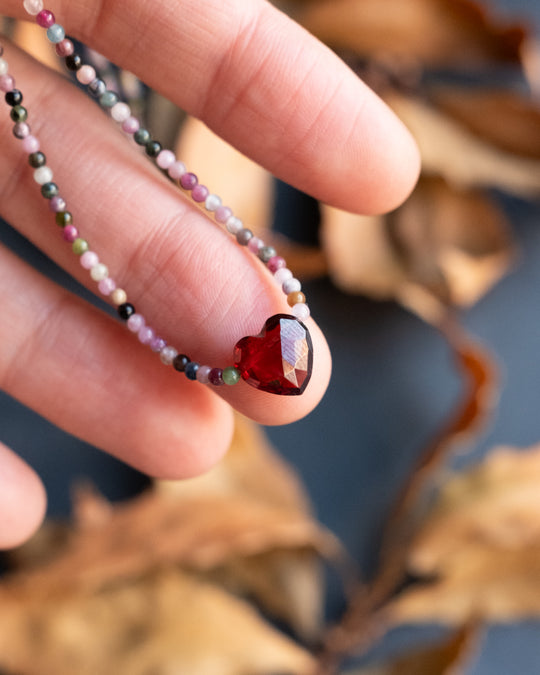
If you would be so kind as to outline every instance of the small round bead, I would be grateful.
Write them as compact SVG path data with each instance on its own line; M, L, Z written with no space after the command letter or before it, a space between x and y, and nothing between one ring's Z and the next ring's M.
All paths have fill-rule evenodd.
M143 146L151 141L151 136L148 130L143 128L139 128L134 135L134 139L137 144Z
M138 333L145 324L146 323L143 315L135 313L128 317L127 322L127 326L130 331L134 333Z
M288 280L293 278L292 272L288 268L284 267L279 269L274 273L274 277L277 283L282 286L284 282Z
M126 103L122 102L118 102L112 107L110 112L112 117L115 121L119 123L123 123L130 118L131 114L131 109Z
M11 75L7 74L0 74L0 91L5 92L12 90L15 86L15 80Z
M143 326L140 330L137 335L140 342L145 345L149 345L155 336L155 331L151 327L147 326Z
M240 372L236 367L230 366L223 369L222 378L224 383L228 385L234 385L238 383L240 379Z
M152 140L145 145L145 149L146 153L149 157L157 157L162 149L162 145L158 141Z
M186 167L184 163L180 161L176 161L168 168L168 174L172 180L179 180L186 172Z
M99 263L99 259L97 254L93 251L89 250L81 255L80 259L80 263L83 268L90 271L93 267Z
M156 163L159 168L166 170L170 168L175 161L175 156L173 152L169 150L163 149L165 150L161 150L156 159Z
M157 337L154 337L150 343L150 348L153 352L158 353L162 351L162 350L166 345L166 343L164 339L160 337L156 336Z
M43 0L24 0L23 6L27 13L34 16L38 14L42 11L44 6L43 4Z
M267 266L270 272L275 273L279 269L286 267L286 262L284 258L280 256L274 256L267 262Z
M65 37L65 32L64 27L56 23L49 27L46 34L48 39L51 43L56 44L60 43Z
M70 56L74 53L74 45L72 41L68 39L63 39L60 43L56 44L55 51L58 56L64 58Z
M20 105L16 105L10 110L10 115L11 119L15 122L26 122L28 115L27 109Z
M283 283L282 288L283 292L287 295L294 292L299 292L301 289L301 283L297 278L292 278L287 280Z
M109 296L116 288L116 284L114 280L109 277L105 277L107 278L101 280L98 284L98 288L101 294L105 296Z
M253 233L249 229L243 228L238 232L236 236L237 242L241 245L247 245L252 237L253 237Z
M220 368L212 368L208 376L209 383L215 386L219 386L224 384L223 378L222 376L224 371Z
M209 194L209 190L206 186L199 184L194 186L191 192L191 196L194 201L198 203L204 202Z
M80 69L83 64L80 55L73 53L65 58L65 63L67 68L72 71L76 71Z
M188 190L192 190L198 184L198 179L196 175L192 173L184 173L180 179L180 184L183 189Z
M51 181L53 177L53 173L51 169L47 166L38 167L34 172L33 176L36 183L42 185Z
M295 305L291 308L291 312L297 319L302 320L307 319L310 315L310 311L308 305L304 303L300 303Z
M17 138L22 140L26 138L30 135L31 131L30 126L25 122L19 122L14 125L13 130L13 135Z
M50 210L56 213L65 211L67 205L64 199L59 195L57 195L51 199L49 204Z
M88 86L88 90L90 94L96 98L100 97L107 91L106 84L101 78L97 78L91 82Z
M61 227L65 227L73 223L73 218L71 213L67 211L58 211L55 218L57 224Z
M273 247L269 246L265 246L259 251L258 256L262 262L267 263L271 259L276 256L276 251Z
M217 210L222 204L222 201L220 197L214 194L209 194L205 201L205 207L208 211L213 212Z
M115 92L111 91L105 91L99 98L100 105L104 108L111 108L119 102L118 96Z
M93 82L96 78L96 73L95 69L91 66L86 64L82 66L76 73L76 77L79 82L84 85L88 85Z
M131 115L128 119L123 122L122 126L122 130L126 133L133 134L139 130L140 126L138 119Z
M125 304L127 300L127 295L124 289L120 288L116 288L111 294L111 299L114 304L118 306Z
M98 282L108 277L109 272L107 266L102 263L97 263L90 271L90 276L94 281Z
M24 151L30 155L38 152L40 147L40 142L34 135L30 135L23 139L22 146Z
M190 361L185 367L184 371L187 378L193 381L197 380L197 373L199 369L200 365L197 363Z
M292 307L297 304L305 304L306 300L304 293L299 291L295 292L288 293L287 300L288 304Z
M197 373L197 381L198 381L203 384L207 384L209 381L209 375L212 369L210 366L201 365L198 370Z
M53 198L59 194L59 189L57 185L53 182L49 182L41 185L41 193L44 198L49 199Z
M221 224L225 224L232 215L232 211L229 207L221 206L216 209L214 216L217 222Z
M45 165L46 163L46 157L44 153L38 151L34 153L30 154L28 159L30 166L37 169ZM24 140L27 141L29 137Z
M264 248L264 243L262 239L259 238L254 236L249 241L247 245L249 251L257 255L259 251L263 246Z
M9 68L8 63L5 59L1 58L0 59L0 75L4 76L7 75Z
M77 255L81 255L89 249L89 245L87 241L79 237L73 243L72 248L73 252Z
M55 22L55 16L50 10L44 9L38 13L36 17L36 21L38 25L44 28L48 28L52 26Z
M173 347L168 345L161 350L160 354L160 358L163 364L168 366L172 365L174 360L178 354L177 350Z
M5 99L6 103L10 106L15 106L21 104L23 100L23 96L21 91L17 89L13 89L5 94Z
M131 316L135 314L135 307L131 303L125 302L117 306L117 311L119 316L122 320L127 321Z
M78 230L75 226L71 225L67 225L62 231L62 235L64 240L70 243L74 243L79 236Z
M184 372L186 365L190 363L190 359L186 355L182 354L178 354L173 361L173 366L176 370L180 372Z
M240 219L235 216L231 216L226 223L226 228L231 234L235 235L243 229L243 223Z

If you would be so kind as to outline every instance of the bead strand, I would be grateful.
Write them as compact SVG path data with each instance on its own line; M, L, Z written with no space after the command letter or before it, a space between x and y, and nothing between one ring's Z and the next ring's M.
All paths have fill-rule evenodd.
M285 295L292 314L299 320L305 320L311 315L305 296L301 291L301 282L293 276L282 257L278 256L276 251L272 246L268 246L249 229L244 227L243 222L233 214L233 210L223 204L222 199L200 183L196 174L188 171L184 163L178 159L171 150L163 148L160 142L152 138L150 133L131 112L129 105L121 101L116 93L108 89L104 80L99 77L93 65L83 64L81 57L75 53L74 43L65 36L65 30L61 25L56 23L55 16L50 10L44 9L42 0L24 0L24 7L29 14L34 15L39 26L47 30L47 37L55 46L57 55L64 58L66 67L74 72L79 83L87 87L89 92L120 126L125 135L132 136L135 143L144 148L145 152L170 179L178 184L193 201L200 206L232 235L236 237L238 244L245 247L265 264Z

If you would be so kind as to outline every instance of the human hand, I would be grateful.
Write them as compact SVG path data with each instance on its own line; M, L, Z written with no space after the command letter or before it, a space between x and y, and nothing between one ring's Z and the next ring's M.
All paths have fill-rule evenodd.
M408 195L417 177L420 163L414 142L394 115L334 54L264 0L185 0L81 1L55 0L50 7L66 31L139 77L280 178L332 205L366 214L393 209ZM238 337L257 333L267 317L287 309L269 274L188 201L141 156L82 93L11 45L3 54L23 94L31 125L79 228L151 322L182 351L207 364L227 364ZM121 325L45 278L0 246L0 286L3 296L0 330L0 385L5 391L67 431L156 477L190 477L212 466L227 449L233 428L230 405L263 424L282 424L299 419L315 407L327 387L331 368L328 346L312 319L308 320L316 354L312 379L302 397L269 396L245 386L212 388L195 384L166 368ZM6 105L0 116L0 215L82 283L93 289L91 280L59 238L51 215L39 194L18 141L13 138ZM16 546L38 526L44 512L45 494L37 475L5 446L0 446L0 547ZM26 19L21 0L0 0L0 14Z

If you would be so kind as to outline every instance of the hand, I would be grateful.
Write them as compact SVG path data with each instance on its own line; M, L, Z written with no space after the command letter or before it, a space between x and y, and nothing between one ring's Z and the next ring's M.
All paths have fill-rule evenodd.
M159 0L55 1L50 7L66 31L142 79L282 179L328 203L357 212L379 212L395 208L411 191L419 170L418 152L410 136L384 104L329 50L264 0ZM257 333L267 317L284 310L283 297L263 268L186 200L75 87L8 44L4 56L23 94L31 123L77 225L140 310L180 350L210 365L227 364L238 336ZM197 385L164 366L120 324L44 278L0 246L0 287L2 291L0 387L62 428L154 476L173 478L192 476L212 466L227 449L232 430L231 405L263 424L280 424L297 420L315 407L327 387L331 366L328 348L316 324L309 319L316 354L312 381L304 394L297 398L269 396L245 386L215 388ZM38 190L19 142L13 138L7 106L1 102L0 215L82 283L94 289L93 282L58 235L53 218ZM3 445L0 449L0 547L21 543L37 526L44 512L45 494L37 475ZM0 0L1 14L26 19L21 0Z

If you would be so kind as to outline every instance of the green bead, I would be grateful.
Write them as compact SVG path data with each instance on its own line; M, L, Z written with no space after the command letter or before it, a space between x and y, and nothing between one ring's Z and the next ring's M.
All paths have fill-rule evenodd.
M72 249L75 254L80 256L84 253L89 250L89 245L87 241L81 238L76 238L72 245Z
M73 218L71 213L66 211L61 211L56 214L56 222L60 227L64 227L69 224L72 224Z
M232 367L227 367L223 369L222 378L225 384L230 385L234 385L238 383L240 379L240 372L237 368L230 366Z
M101 106L105 108L111 108L117 103L119 99L117 94L111 91L107 91L100 96L99 101Z
M12 108L10 112L11 119L15 122L23 122L27 120L28 115L27 111L23 106L17 105Z
M151 140L151 136L149 131L141 127L134 135L134 139L137 144L144 146L148 144Z

